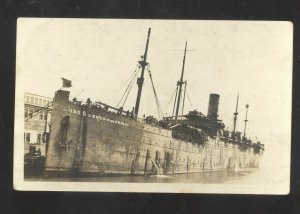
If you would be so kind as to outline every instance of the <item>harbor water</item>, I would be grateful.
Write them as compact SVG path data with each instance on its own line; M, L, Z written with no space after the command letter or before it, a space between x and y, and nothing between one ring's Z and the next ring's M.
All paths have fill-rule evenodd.
M50 177L46 178L41 176L33 176L25 177L25 181L47 181L60 182L58 181L65 182L114 182L137 183L202 183L206 184L211 183L239 183L246 179L246 178L250 176L254 176L259 173L259 169L244 169L236 171L226 171L228 170L220 171L208 171L196 173L184 174L160 175L135 176L115 176L93 177L74 177L70 178L62 177Z

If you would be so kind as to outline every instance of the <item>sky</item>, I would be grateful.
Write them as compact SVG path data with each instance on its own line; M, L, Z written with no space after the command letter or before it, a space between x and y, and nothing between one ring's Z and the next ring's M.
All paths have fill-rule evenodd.
M116 107L127 86L139 60L145 49L148 28L151 27L151 33L147 61L149 62L154 83L163 112L171 115L173 102L167 105L175 89L181 73L184 47L186 40L188 48L186 59L184 78L187 82L187 92L191 100L192 106L186 99L185 112L196 109L207 115L209 93L220 93L219 117L232 130L237 93L239 95L239 101L237 129L243 132L246 109L244 105L249 104L247 134L252 140L256 137L266 146L266 150L273 151L284 151L283 155L289 157L290 147L291 116L292 74L292 40L293 28L290 22L244 21L148 20L78 19L18 19L17 40L17 73L21 76L24 91L51 97L62 86L61 76L71 80L73 87L69 89L72 97L85 100L89 97L93 101L98 100ZM147 73L145 73L145 80L141 99L140 114L153 115L157 117L156 105L150 81ZM135 103L137 88L135 82L124 108L131 110Z

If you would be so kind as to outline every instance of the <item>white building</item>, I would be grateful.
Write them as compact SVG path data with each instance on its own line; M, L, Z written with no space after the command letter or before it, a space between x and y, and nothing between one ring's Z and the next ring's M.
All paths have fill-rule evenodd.
M45 141L43 139L44 133L49 133L49 123L51 118L52 102L53 99L48 97L42 96L35 94L25 92L24 99L25 103L24 110L24 134L25 150L25 154L29 152L30 146L35 146L36 150L40 149L41 155L45 155L46 147Z

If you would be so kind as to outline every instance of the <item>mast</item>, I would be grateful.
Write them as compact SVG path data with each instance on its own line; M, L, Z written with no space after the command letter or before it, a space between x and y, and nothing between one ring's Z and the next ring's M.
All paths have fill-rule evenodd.
M247 116L248 112L249 104L246 104L246 116L244 122L245 120L244 132L243 136L246 137L246 127L247 121L248 123Z
M238 111L237 113L238 107L239 95L238 93L236 105L236 110L233 115L234 115L234 126L233 133L234 135L236 130L236 126Z
M181 77L180 81L177 82L177 85L179 85L178 97L176 111L175 118L175 122L177 122L179 109L181 96L182 88L183 83L184 85L183 78L183 77L185 65L186 53L187 43L186 41L185 46L184 55L182 68Z
M141 76L137 79L138 91L136 100L135 109L135 117L137 118L139 110L141 96L142 90L144 79L144 73L146 65L148 64L146 60L147 58L148 46L150 37L151 29L150 27L148 30L148 33L147 40L146 44L144 56L143 56L141 61L139 61L140 66L141 64L142 69Z

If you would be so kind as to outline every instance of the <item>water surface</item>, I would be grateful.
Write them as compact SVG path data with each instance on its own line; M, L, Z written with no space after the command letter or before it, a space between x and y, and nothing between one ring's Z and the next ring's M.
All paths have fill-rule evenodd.
M245 177L249 177L249 175L253 175L257 173L258 169L244 169L237 171L209 171L196 173L184 174L162 175L154 176L156 175L146 176L116 176L94 177L84 177L62 178L53 177L49 178L37 177L26 178L25 181L39 181L72 182L116 182L139 183L202 183L206 184L213 183L240 183Z

